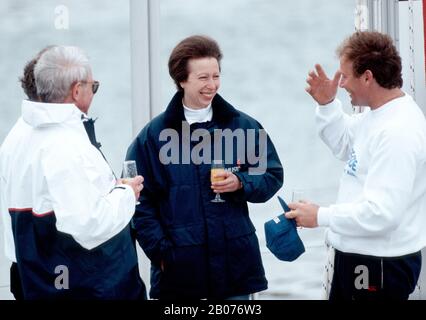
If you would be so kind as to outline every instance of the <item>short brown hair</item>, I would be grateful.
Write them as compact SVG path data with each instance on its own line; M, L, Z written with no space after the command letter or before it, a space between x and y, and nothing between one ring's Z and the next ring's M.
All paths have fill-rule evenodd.
M186 38L177 44L177 45L173 50L169 58L168 64L170 76L174 81L178 90L183 92L183 88L180 86L180 82L183 82L187 80L189 74L188 67L188 61L191 59L203 58L208 57L214 58L218 61L219 65L223 55L217 42L208 36L199 35L195 35Z
M37 101L39 100L36 87L34 73L34 68L37 62L39 57L36 57L28 62L25 66L24 69L23 76L19 78L21 85L22 88L30 101Z
M30 101L39 101L39 95L38 95L35 81L34 68L40 57L44 52L55 46L49 45L44 48L38 52L36 56L25 65L23 72L23 74L19 79L22 88Z
M401 58L390 36L374 31L360 31L353 34L346 39L344 41L337 50L339 58L344 57L353 63L353 71L355 76L360 77L367 69L372 72L375 79L380 86L387 89L401 88L403 84Z

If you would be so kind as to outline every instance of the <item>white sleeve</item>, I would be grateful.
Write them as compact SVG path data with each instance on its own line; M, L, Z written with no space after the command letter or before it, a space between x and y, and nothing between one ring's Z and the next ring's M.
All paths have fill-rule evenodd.
M363 200L358 203L346 203L333 205L319 210L318 217L319 224L323 226L327 225L336 233L351 236L363 237L382 235L398 227L400 220L409 204L409 201L416 175L416 149L415 142L406 133L399 130L386 131L371 144L370 152L372 152L371 167L370 165L363 190Z
M110 239L121 231L131 221L135 208L135 196L132 188L127 185L121 185L115 186L115 181L109 179L109 175L104 171L105 163L99 163L99 159L90 159L88 155L79 154L78 152L68 151L64 152L49 153L42 162L43 170L56 219L57 230L69 234L81 245L87 249L91 249Z
M341 160L346 160L349 158L353 142L353 131L359 121L360 116L349 116L343 112L341 103L337 98L327 105L317 105L316 112L316 119L317 129L320 137L326 144L337 158Z
M5 181L3 177L0 177L0 213L2 217L1 219L3 231L3 235L4 245L5 256L11 261L16 262L15 248L13 234L12 230L11 217L9 213L9 209L5 199L5 194L6 186Z

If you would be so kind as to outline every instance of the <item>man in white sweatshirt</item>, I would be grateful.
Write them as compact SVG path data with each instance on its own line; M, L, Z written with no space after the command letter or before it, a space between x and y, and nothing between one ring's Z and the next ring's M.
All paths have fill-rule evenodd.
M293 203L288 206L293 210L287 214L287 218L295 218L298 225L306 227L327 226L326 242L335 248L334 271L329 300L372 300L389 299L404 300L413 292L421 269L421 250L426 244L426 125L425 116L411 97L402 90L401 59L389 36L376 32L357 32L345 40L337 51L340 61L340 67L332 80L327 77L320 65L315 65L316 71L311 71L307 79L308 86L306 90L318 104L316 111L319 135L337 157L346 162L340 185L337 204L324 208L311 203ZM341 103L336 97L338 85L349 93L353 106L368 106L365 112L351 116L346 115L342 110Z

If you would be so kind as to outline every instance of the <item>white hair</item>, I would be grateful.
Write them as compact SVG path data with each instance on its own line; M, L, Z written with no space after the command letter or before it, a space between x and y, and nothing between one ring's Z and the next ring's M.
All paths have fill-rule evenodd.
M34 72L35 80L38 94L42 102L61 103L66 99L73 84L79 81L86 81L91 73L88 56L79 48L72 46L55 46L45 51L40 57L35 67Z

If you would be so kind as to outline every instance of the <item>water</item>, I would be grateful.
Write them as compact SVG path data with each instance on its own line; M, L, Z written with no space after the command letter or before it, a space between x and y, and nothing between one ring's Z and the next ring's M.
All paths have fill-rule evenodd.
M354 0L329 0L325 1L305 0L290 1L274 0L161 0L160 48L162 101L165 106L174 92L174 86L168 75L167 60L171 50L181 39L193 34L205 34L217 39L223 51L221 95L237 108L257 119L270 134L282 161L285 171L284 187L278 193L289 201L293 189L304 189L310 198L325 204L334 200L342 164L335 160L316 134L314 119L314 106L311 99L304 91L306 75L316 62L320 62L331 76L339 65L334 51L343 38L353 32ZM98 117L97 136L103 144L102 149L116 172L120 172L126 149L132 139L131 127L130 72L129 3L123 0L60 1L69 9L69 30L55 29L55 8L60 4L53 0L45 0L41 3L29 0L1 0L0 5L0 80L2 87L0 97L0 141L2 141L20 113L20 104L23 94L17 79L21 75L24 64L43 47L50 44L68 44L83 47L91 58L95 79L100 81L101 85L90 110L90 116ZM320 289L325 251L323 245L323 229L299 230L308 250L296 262L284 263L270 255L265 246L263 223L281 212L279 202L274 198L264 204L250 205L251 216L256 226L263 254L269 289L259 295L259 299L317 299L321 297ZM5 285L8 277L4 259L0 257L0 287ZM344 94L338 97L347 102Z

